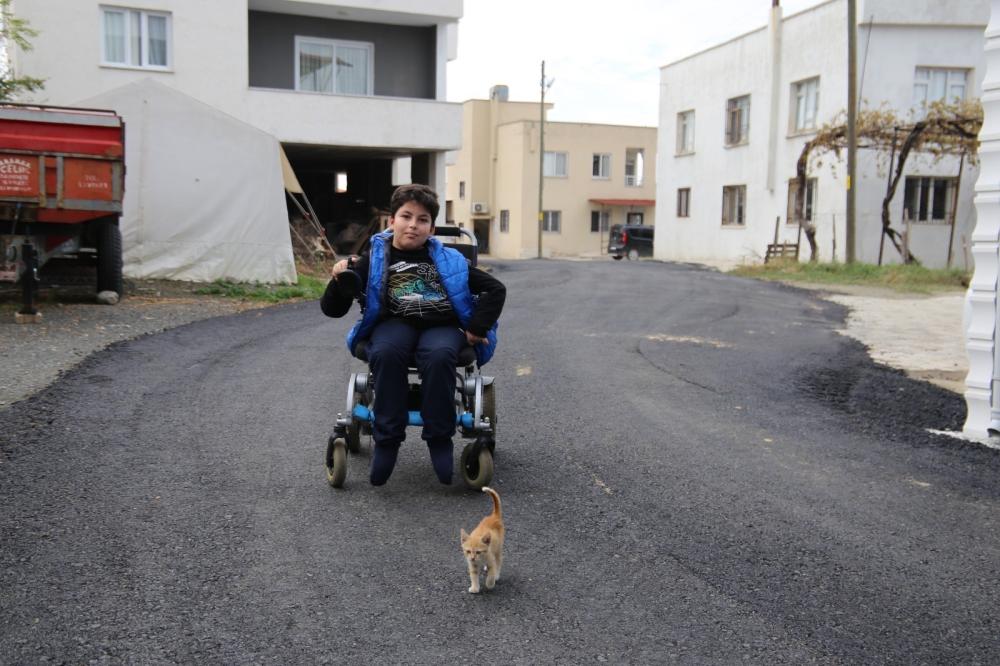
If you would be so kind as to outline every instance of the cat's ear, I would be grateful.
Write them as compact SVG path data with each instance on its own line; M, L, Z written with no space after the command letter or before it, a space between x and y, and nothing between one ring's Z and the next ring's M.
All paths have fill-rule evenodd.
M460 531L460 536L462 544L463 543L468 540L469 534L465 531L463 527Z
M487 534L482 538L482 542L485 544L489 544L491 541L491 534Z

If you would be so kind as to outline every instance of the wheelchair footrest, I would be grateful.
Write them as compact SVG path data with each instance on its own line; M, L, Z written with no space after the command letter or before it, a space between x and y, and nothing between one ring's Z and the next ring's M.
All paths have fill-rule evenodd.
M374 422L374 411L363 405L358 404L354 407L352 415L355 420L361 421ZM469 429L473 428L473 414L466 412L456 415L456 424L465 428ZM422 417L419 411L408 411L408 426L423 426L423 422Z

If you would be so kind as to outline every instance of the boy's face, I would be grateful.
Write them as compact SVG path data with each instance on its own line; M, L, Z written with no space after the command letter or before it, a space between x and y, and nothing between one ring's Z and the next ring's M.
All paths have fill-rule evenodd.
M413 201L409 201L399 208L394 215L389 219L393 233L392 245L397 249L404 250L413 250L421 248L432 233L434 228L434 222L428 210L420 204Z

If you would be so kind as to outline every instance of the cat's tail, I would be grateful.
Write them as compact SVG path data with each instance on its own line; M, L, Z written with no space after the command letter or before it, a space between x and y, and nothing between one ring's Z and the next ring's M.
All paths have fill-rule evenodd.
M493 516L500 518L502 517L500 497L497 492L488 486L483 486L482 492L490 494L493 501Z

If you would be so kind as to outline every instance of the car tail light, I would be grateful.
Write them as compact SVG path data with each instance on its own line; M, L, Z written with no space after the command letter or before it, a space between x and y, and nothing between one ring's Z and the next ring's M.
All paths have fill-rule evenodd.
M627 244L628 240L628 236L627 232L623 231L621 233L621 243L623 244Z

